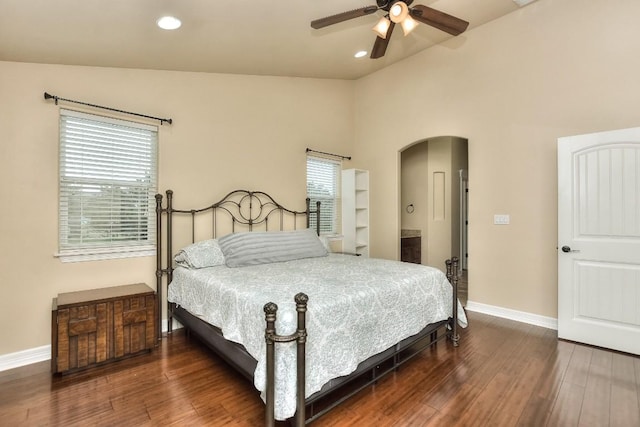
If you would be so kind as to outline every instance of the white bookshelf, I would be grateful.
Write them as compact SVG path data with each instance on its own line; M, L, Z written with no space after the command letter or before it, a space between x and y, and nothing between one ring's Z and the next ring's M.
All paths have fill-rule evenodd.
M343 251L347 253L353 253L369 257L369 174L367 170L351 169L342 170L342 217Z

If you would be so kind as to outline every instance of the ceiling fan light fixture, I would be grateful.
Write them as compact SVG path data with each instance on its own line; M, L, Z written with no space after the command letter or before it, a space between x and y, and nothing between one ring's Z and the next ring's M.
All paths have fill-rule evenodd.
M386 39L388 30L390 26L390 21L386 17L382 17L378 22L372 29L378 36L384 39Z
M402 28L403 30L404 36L406 36L410 33L417 27L418 23L418 22L409 16L407 16L401 23Z
M409 13L408 7L405 3L401 1L397 1L397 2L393 4L389 10L389 16L392 22L396 23L401 23L404 19L408 17Z
M376 5L367 6L311 21L311 27L317 29L375 13L377 11L388 12L372 29L377 36L372 49L370 57L375 60L384 56L391 37L396 24L402 25L405 36L409 34L420 22L455 36L459 35L467 29L469 22L427 6L419 4L409 8L415 0L376 0ZM517 1L529 1L527 0L513 0Z

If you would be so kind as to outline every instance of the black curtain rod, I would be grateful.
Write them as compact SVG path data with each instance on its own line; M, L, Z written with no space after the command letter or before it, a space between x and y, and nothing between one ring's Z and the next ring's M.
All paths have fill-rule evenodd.
M351 160L351 156L345 156L319 151L314 150L309 148L306 148L306 152L308 153L310 152L317 153L329 156L331 156L342 159Z
M95 108L107 110L125 114L137 116L160 121L161 125L165 122L172 125L172 119L161 118L142 114L121 110L109 107L102 106L84 102L62 98L48 93L44 92L44 100L54 99L55 104L58 105L58 101L62 101L89 106Z

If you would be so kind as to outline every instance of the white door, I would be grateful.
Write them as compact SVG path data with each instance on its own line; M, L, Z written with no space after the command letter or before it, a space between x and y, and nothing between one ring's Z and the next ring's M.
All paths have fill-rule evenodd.
M640 355L640 128L558 138L558 337L565 339Z

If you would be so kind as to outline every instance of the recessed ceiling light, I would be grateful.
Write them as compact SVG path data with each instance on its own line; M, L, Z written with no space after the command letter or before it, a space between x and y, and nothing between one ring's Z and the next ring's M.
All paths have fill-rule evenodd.
M367 55L368 52L363 50L356 52L354 55L355 58L361 58Z
M518 6L522 7L536 0L513 0Z
M164 16L157 20L157 25L161 28L167 30L174 30L180 28L181 24L180 20L172 16Z

